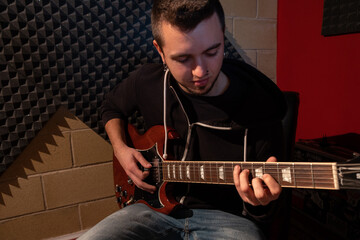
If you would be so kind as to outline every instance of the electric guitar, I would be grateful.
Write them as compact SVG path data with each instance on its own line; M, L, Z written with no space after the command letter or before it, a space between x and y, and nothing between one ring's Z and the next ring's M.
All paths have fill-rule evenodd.
M170 213L178 203L171 194L171 187L173 182L191 183L220 184L233 185L233 170L236 165L240 165L241 169L249 169L252 176L262 178L262 175L266 173L271 175L282 187L293 188L326 189L330 190L347 189L360 189L360 163L354 163L338 164L334 162L241 162L215 161L188 161L166 160L162 158L163 154L164 140L164 127L159 125L151 128L144 134L140 136L135 127L129 124L128 127L128 133L134 146L152 165L149 176L144 180L148 183L157 187L156 193L152 194L137 188L130 178L128 177L115 156L113 160L114 168L114 179L116 195L120 208L126 207L127 205L135 203L142 203L159 212L166 214ZM170 129L167 133L169 140L178 138L176 132Z

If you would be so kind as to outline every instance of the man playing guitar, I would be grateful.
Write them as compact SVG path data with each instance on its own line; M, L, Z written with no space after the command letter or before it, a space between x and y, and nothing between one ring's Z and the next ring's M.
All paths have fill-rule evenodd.
M161 124L165 138L158 157L164 160L175 159L182 161L264 161L271 162L282 161L282 131L281 120L286 111L286 106L282 93L273 82L257 70L243 62L224 59L224 40L225 22L223 9L218 0L154 0L152 12L152 28L154 39L153 43L161 57L163 64L146 64L115 87L107 96L101 109L101 115L114 150L114 155L124 172L136 187L149 194L158 194L158 187L146 180L155 164L126 141L127 120L135 111L139 111L143 117L147 130ZM233 185L218 185L191 183L174 183L171 187L171 196L179 205L166 214L161 213L145 204L131 204L109 216L79 239L262 239L264 235L259 226L272 221L279 213L282 196L282 188L270 174L263 174L260 178L250 173L249 169L242 169L238 164L231 169ZM193 169L185 165L180 172L182 178L190 178ZM170 128L175 130L178 135L176 141L171 142L167 135ZM224 178L224 171L220 166L215 174L219 181ZM205 170L200 166L198 171L199 179L205 179ZM168 174L176 174L169 168Z

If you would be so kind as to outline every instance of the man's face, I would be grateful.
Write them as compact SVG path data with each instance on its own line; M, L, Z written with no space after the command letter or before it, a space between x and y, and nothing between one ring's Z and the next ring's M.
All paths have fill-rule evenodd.
M198 95L205 95L217 90L219 84L215 84L221 69L224 53L224 34L219 21L217 14L214 13L211 17L202 21L192 30L188 32L184 32L167 22L162 22L161 29L163 45L161 49L154 40L154 44L162 58L163 62L167 64L172 74L183 90L188 93Z

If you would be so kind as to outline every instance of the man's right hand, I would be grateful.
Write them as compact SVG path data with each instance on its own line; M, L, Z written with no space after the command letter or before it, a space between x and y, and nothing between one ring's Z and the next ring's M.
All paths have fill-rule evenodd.
M140 164L143 168L148 169L153 166L142 156L142 154L135 149L127 146L126 142L124 121L117 118L115 118L108 121L105 126L105 129L108 135L114 150L115 157L117 158L120 164L128 176L133 181L136 186L145 191L152 193L156 191L156 187L143 181L149 175L149 171L143 171L139 168L138 164Z
M137 187L145 191L152 193L156 192L156 187L145 182L144 183L145 178L149 175L149 171L142 171L138 166L138 162L144 169L149 169L153 166L142 156L142 154L133 148L123 145L120 150L116 151L114 147L115 156L128 176L134 183Z

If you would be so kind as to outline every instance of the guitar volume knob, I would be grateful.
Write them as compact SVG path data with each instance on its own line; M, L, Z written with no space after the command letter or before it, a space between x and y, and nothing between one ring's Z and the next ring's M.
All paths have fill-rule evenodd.
M131 185L133 185L133 183L132 179L129 178L128 180L128 184Z
M121 192L122 191L122 187L118 185L115 186L115 191L117 192Z
M128 195L126 190L125 190L121 192L121 196L122 196L126 198L127 196Z

